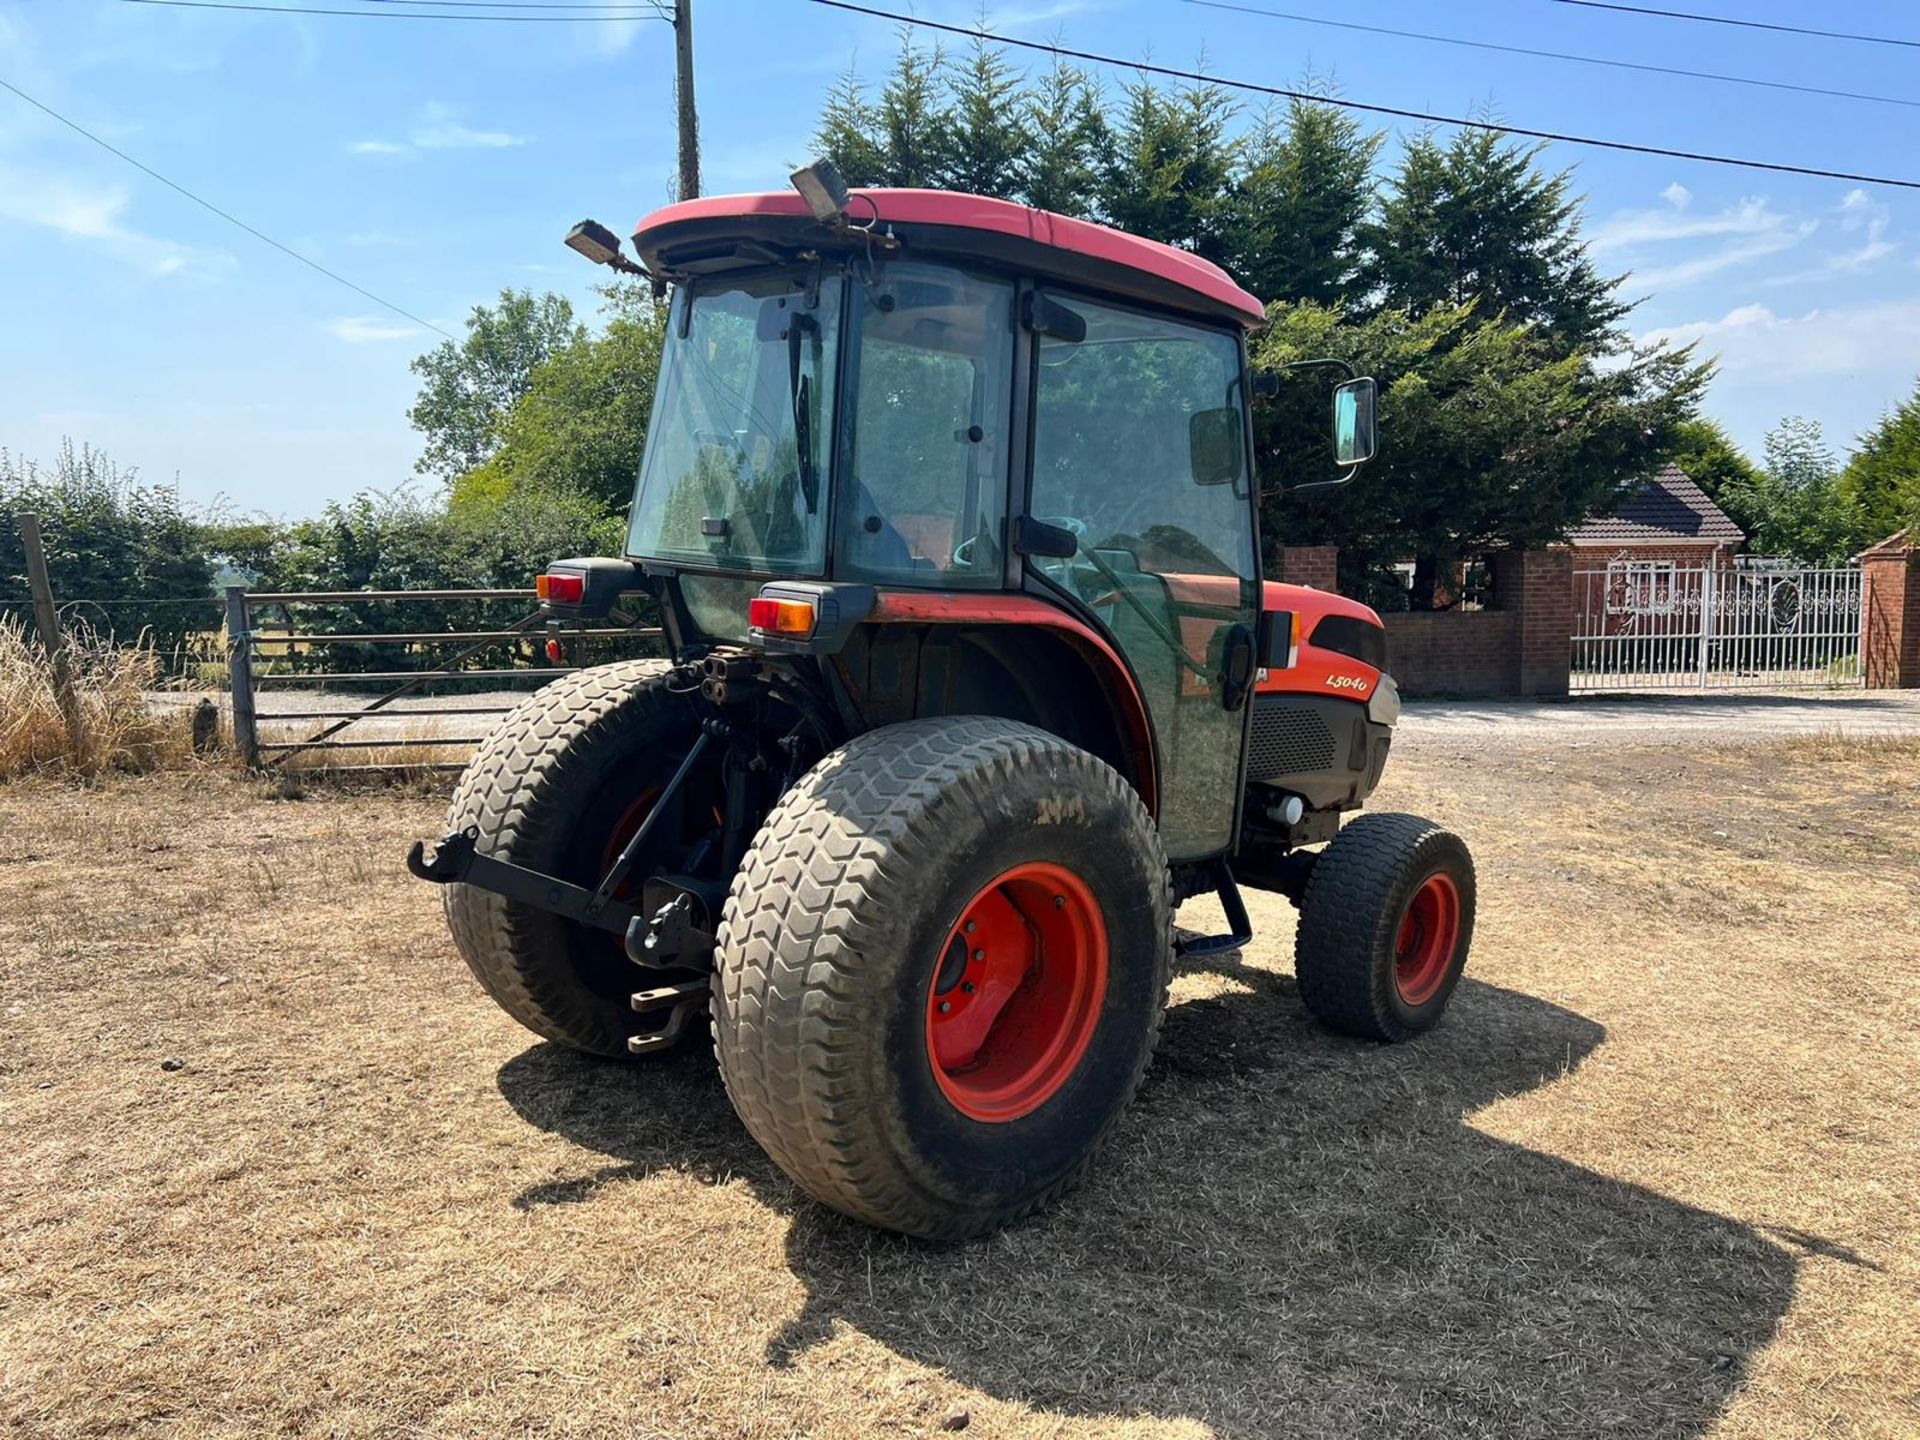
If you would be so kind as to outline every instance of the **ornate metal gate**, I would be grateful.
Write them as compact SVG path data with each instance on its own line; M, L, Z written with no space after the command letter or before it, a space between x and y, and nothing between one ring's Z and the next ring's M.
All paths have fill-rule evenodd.
M1618 560L1603 568L1575 570L1571 686L1575 692L1627 689L1839 687L1861 684L1862 580L1858 566L1820 568L1761 558L1743 558L1732 567L1679 566L1653 560Z

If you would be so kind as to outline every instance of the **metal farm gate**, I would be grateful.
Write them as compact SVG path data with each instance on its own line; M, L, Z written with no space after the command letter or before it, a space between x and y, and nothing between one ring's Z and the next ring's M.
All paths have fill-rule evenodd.
M1730 566L1681 566L1646 560L1616 561L1603 568L1575 570L1574 583L1571 689L1576 692L1631 689L1845 687L1861 685L1862 579L1859 566L1820 568L1750 557Z

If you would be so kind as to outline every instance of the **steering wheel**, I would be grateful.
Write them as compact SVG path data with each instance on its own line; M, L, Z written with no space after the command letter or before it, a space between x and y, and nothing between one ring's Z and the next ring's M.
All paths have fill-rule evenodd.
M1078 541L1088 533L1088 527L1084 521L1072 516L1035 516L1036 521L1070 531ZM971 568L973 553L978 536L974 536L960 543L952 552L951 563L954 567Z

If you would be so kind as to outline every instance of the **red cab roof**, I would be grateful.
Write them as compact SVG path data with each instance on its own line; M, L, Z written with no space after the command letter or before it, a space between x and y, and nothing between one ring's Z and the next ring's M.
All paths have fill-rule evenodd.
M1235 319L1249 328L1265 324L1264 306L1217 265L1180 249L1104 226L994 198L932 189L855 189L849 213L857 225L876 215L877 226L892 226L905 246L956 255L975 253L1000 257L1050 277L1084 282ZM824 237L799 194L790 191L705 197L664 207L641 219L634 234L635 248L654 271L703 270L719 257L712 242L730 232L759 237L783 230L796 236L810 229L816 237Z

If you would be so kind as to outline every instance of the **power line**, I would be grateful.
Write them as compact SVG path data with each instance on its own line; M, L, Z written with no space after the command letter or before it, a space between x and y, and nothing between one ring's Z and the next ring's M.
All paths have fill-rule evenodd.
M1920 100L1847 91L1757 78L1536 49L1291 13L1220 0L1183 0L1187 4L1279 20L1410 39L1439 44L1703 80L1915 108L1920 108Z
M568 0L357 0L363 5L408 5L425 8L490 9L524 10L627 11L642 9L651 11L654 18L670 21L671 0L612 0L611 4L598 0L587 0L583 3L572 3ZM614 18L649 18L644 15Z
M544 15L476 13L407 10L319 8L311 6L247 3L236 0L121 0L125 3L176 8L192 8L256 13L456 22L543 23L620 23L658 17L650 4L625 14ZM442 3L442 0L403 0L403 3Z
M975 27L942 23L842 0L805 0L819 6L967 38L986 38L996 44L1176 79L1402 119L1637 154L1920 191L1920 180L1869 175L1815 167L1690 151L1451 116L1324 95L1254 82L1236 80L1064 47L1058 44L1007 37Z
M299 263L349 289L387 310L450 340L457 338L436 325L389 301L282 243L167 177L5 80L0 78L0 86L56 121L189 200Z
M1728 17L1618 3L1613 0L1553 0L1557 3L1587 8L1743 28L1840 40L1920 49L1920 40L1834 31Z

